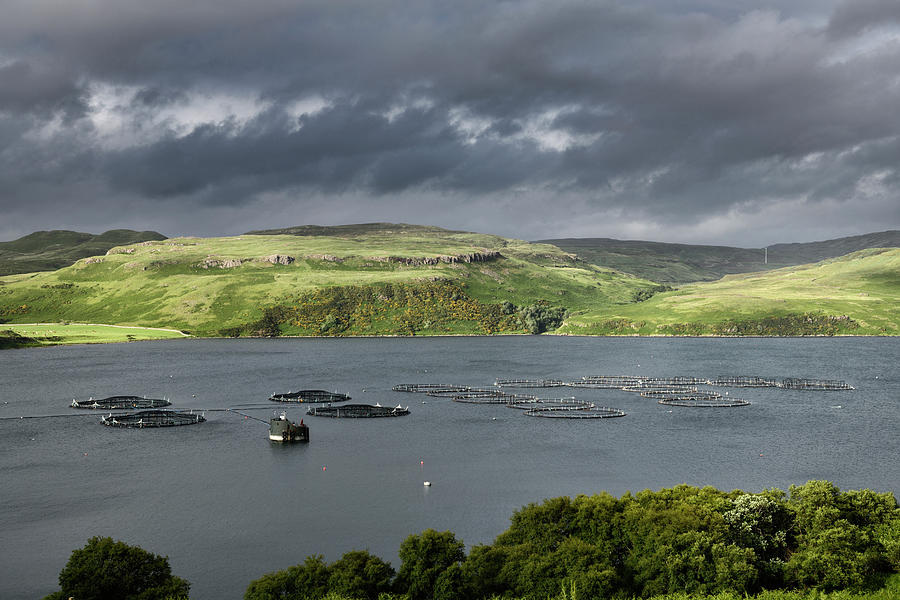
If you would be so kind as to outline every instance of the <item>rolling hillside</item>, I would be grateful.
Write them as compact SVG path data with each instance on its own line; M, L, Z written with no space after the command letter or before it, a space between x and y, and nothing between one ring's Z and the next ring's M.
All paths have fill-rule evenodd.
M492 236L409 226L373 225L367 231L338 229L342 235L248 235L220 238L178 238L114 247L104 256L86 258L55 272L12 275L0 278L0 319L9 323L54 322L66 321L178 328L198 335L299 334L309 335L485 333L538 331L556 327L565 311L602 310L652 294L657 284L582 262L555 247Z
M900 247L900 231L895 230L811 243L776 244L768 247L768 264L764 249L758 249L619 240L604 238L577 238L546 240L540 242L552 244L590 263L622 271L665 284L677 284L700 281L714 281L726 275L767 270L816 262L845 255L857 251L872 248Z
M166 239L164 235L151 231L111 230L98 235L64 230L36 232L12 241L0 242L0 275L56 270L73 264L79 259L103 254L112 247L150 240L161 240Z
M603 311L588 311L571 315L559 332L604 335L823 335L845 334L866 335L900 335L900 249L869 249L813 264L789 267L771 271L727 276L717 282L689 284L673 291L658 294L646 301Z

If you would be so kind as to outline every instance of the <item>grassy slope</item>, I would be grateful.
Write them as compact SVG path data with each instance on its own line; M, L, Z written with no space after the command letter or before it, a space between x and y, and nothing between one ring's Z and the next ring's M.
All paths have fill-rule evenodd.
M765 320L809 313L833 316L847 315L858 324L858 329L836 320L839 333L900 335L900 249L870 249L815 264L784 268L775 271L728 276L717 282L690 284L675 291L659 294L644 302L618 307L612 311L589 311L571 317L560 332L595 334L647 334L670 333L703 334L724 333L716 328L730 322L758 323L761 332L765 333Z
M64 321L171 327L202 334L215 334L225 328L258 321L263 309L317 289L349 285L362 286L384 283L418 284L447 279L461 283L469 297L489 304L507 300L521 306L544 300L574 310L606 310L622 302L629 302L636 290L653 288L653 283L580 262L554 247L487 235L414 229L401 234L376 229L367 233L354 232L346 236L248 235L226 238L183 238L137 244L98 259L81 260L74 265L54 272L13 275L0 278L0 318L12 323ZM500 251L503 257L489 262L411 266L372 259L385 256L426 257L472 253L487 249ZM205 269L200 266L207 259L244 261L239 267ZM274 265L258 259L275 254L290 255L297 260L291 265ZM462 328L455 332L479 332Z
M56 270L73 264L79 259L103 254L112 247L140 242L147 240L162 240L166 237L154 231L111 230L99 235L63 230L39 231L10 242L0 242L0 275Z
M882 247L900 247L900 231L887 231L820 242L772 245L768 249L768 265L764 261L764 250L758 249L616 240L605 238L574 238L543 241L575 254L587 262L611 268L663 283L681 283L716 280L726 275L767 270L810 263L841 256L864 249Z

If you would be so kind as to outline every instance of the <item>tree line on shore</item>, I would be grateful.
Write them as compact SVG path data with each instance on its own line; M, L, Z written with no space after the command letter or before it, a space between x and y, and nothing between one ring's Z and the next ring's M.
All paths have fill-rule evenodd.
M320 598L438 600L478 600L486 598L558 599L589 598L620 600L635 598L741 598L756 594L772 600L810 598L881 598L881 589L887 598L900 587L900 511L893 494L868 490L842 491L828 481L812 481L784 492L773 489L754 494L683 485L616 497L609 494L555 498L527 505L513 514L510 527L490 544L476 545L468 552L452 532L428 530L409 536L401 545L399 570L370 552L355 550L328 565L321 556L309 556L303 563L252 580L244 594L245 600L316 600ZM139 598L143 600L187 597L188 584L152 559L136 562L152 566L154 577L133 594L93 594L73 583L85 578L89 566L117 564L97 557L116 548L111 539L93 538L84 549L76 550L60 576L61 591L44 599ZM93 578L94 585L115 580L106 573ZM134 557L120 547L119 554L133 561Z

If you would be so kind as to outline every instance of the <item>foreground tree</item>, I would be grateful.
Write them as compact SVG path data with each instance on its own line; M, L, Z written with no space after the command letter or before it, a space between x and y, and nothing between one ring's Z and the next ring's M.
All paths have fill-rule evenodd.
M441 597L446 597L452 586L460 577L459 566L465 558L464 544L456 539L451 531L439 532L431 529L427 529L419 535L410 535L401 545L399 553L402 563L398 575L398 585L401 592L406 593L411 600L431 600L435 598L436 586L440 588ZM440 578L453 564L457 567L440 581L441 585L437 586Z
M63 600L72 597L82 600L164 600L168 598L187 598L191 585L185 580L171 574L168 558L153 554L136 546L131 546L108 537L92 537L84 548L76 549L59 575L60 590L48 596L44 600Z

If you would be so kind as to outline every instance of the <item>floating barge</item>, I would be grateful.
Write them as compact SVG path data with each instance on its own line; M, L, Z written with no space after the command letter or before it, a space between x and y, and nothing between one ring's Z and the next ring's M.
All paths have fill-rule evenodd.
M408 408L403 408L400 404L396 407L383 407L379 405L353 404L348 405L316 407L312 407L307 410L307 415L337 418L366 418L395 417L410 415Z
M156 428L199 424L206 420L202 415L191 412L184 412L168 410L146 410L134 413L112 414L101 418L102 424L106 426L128 428Z
M72 408L89 409L115 410L128 409L148 409L159 408L171 405L170 401L166 399L156 399L136 396L124 395L118 395L96 400L92 398L80 401L73 399L71 404Z
M278 393L273 393L268 399L272 401L294 403L319 403L342 402L352 399L349 395L323 390L300 390L296 392Z
M286 415L283 411L279 417L273 417L269 422L269 440L276 442L309 442L309 427L304 424L302 418L299 425L287 419Z

